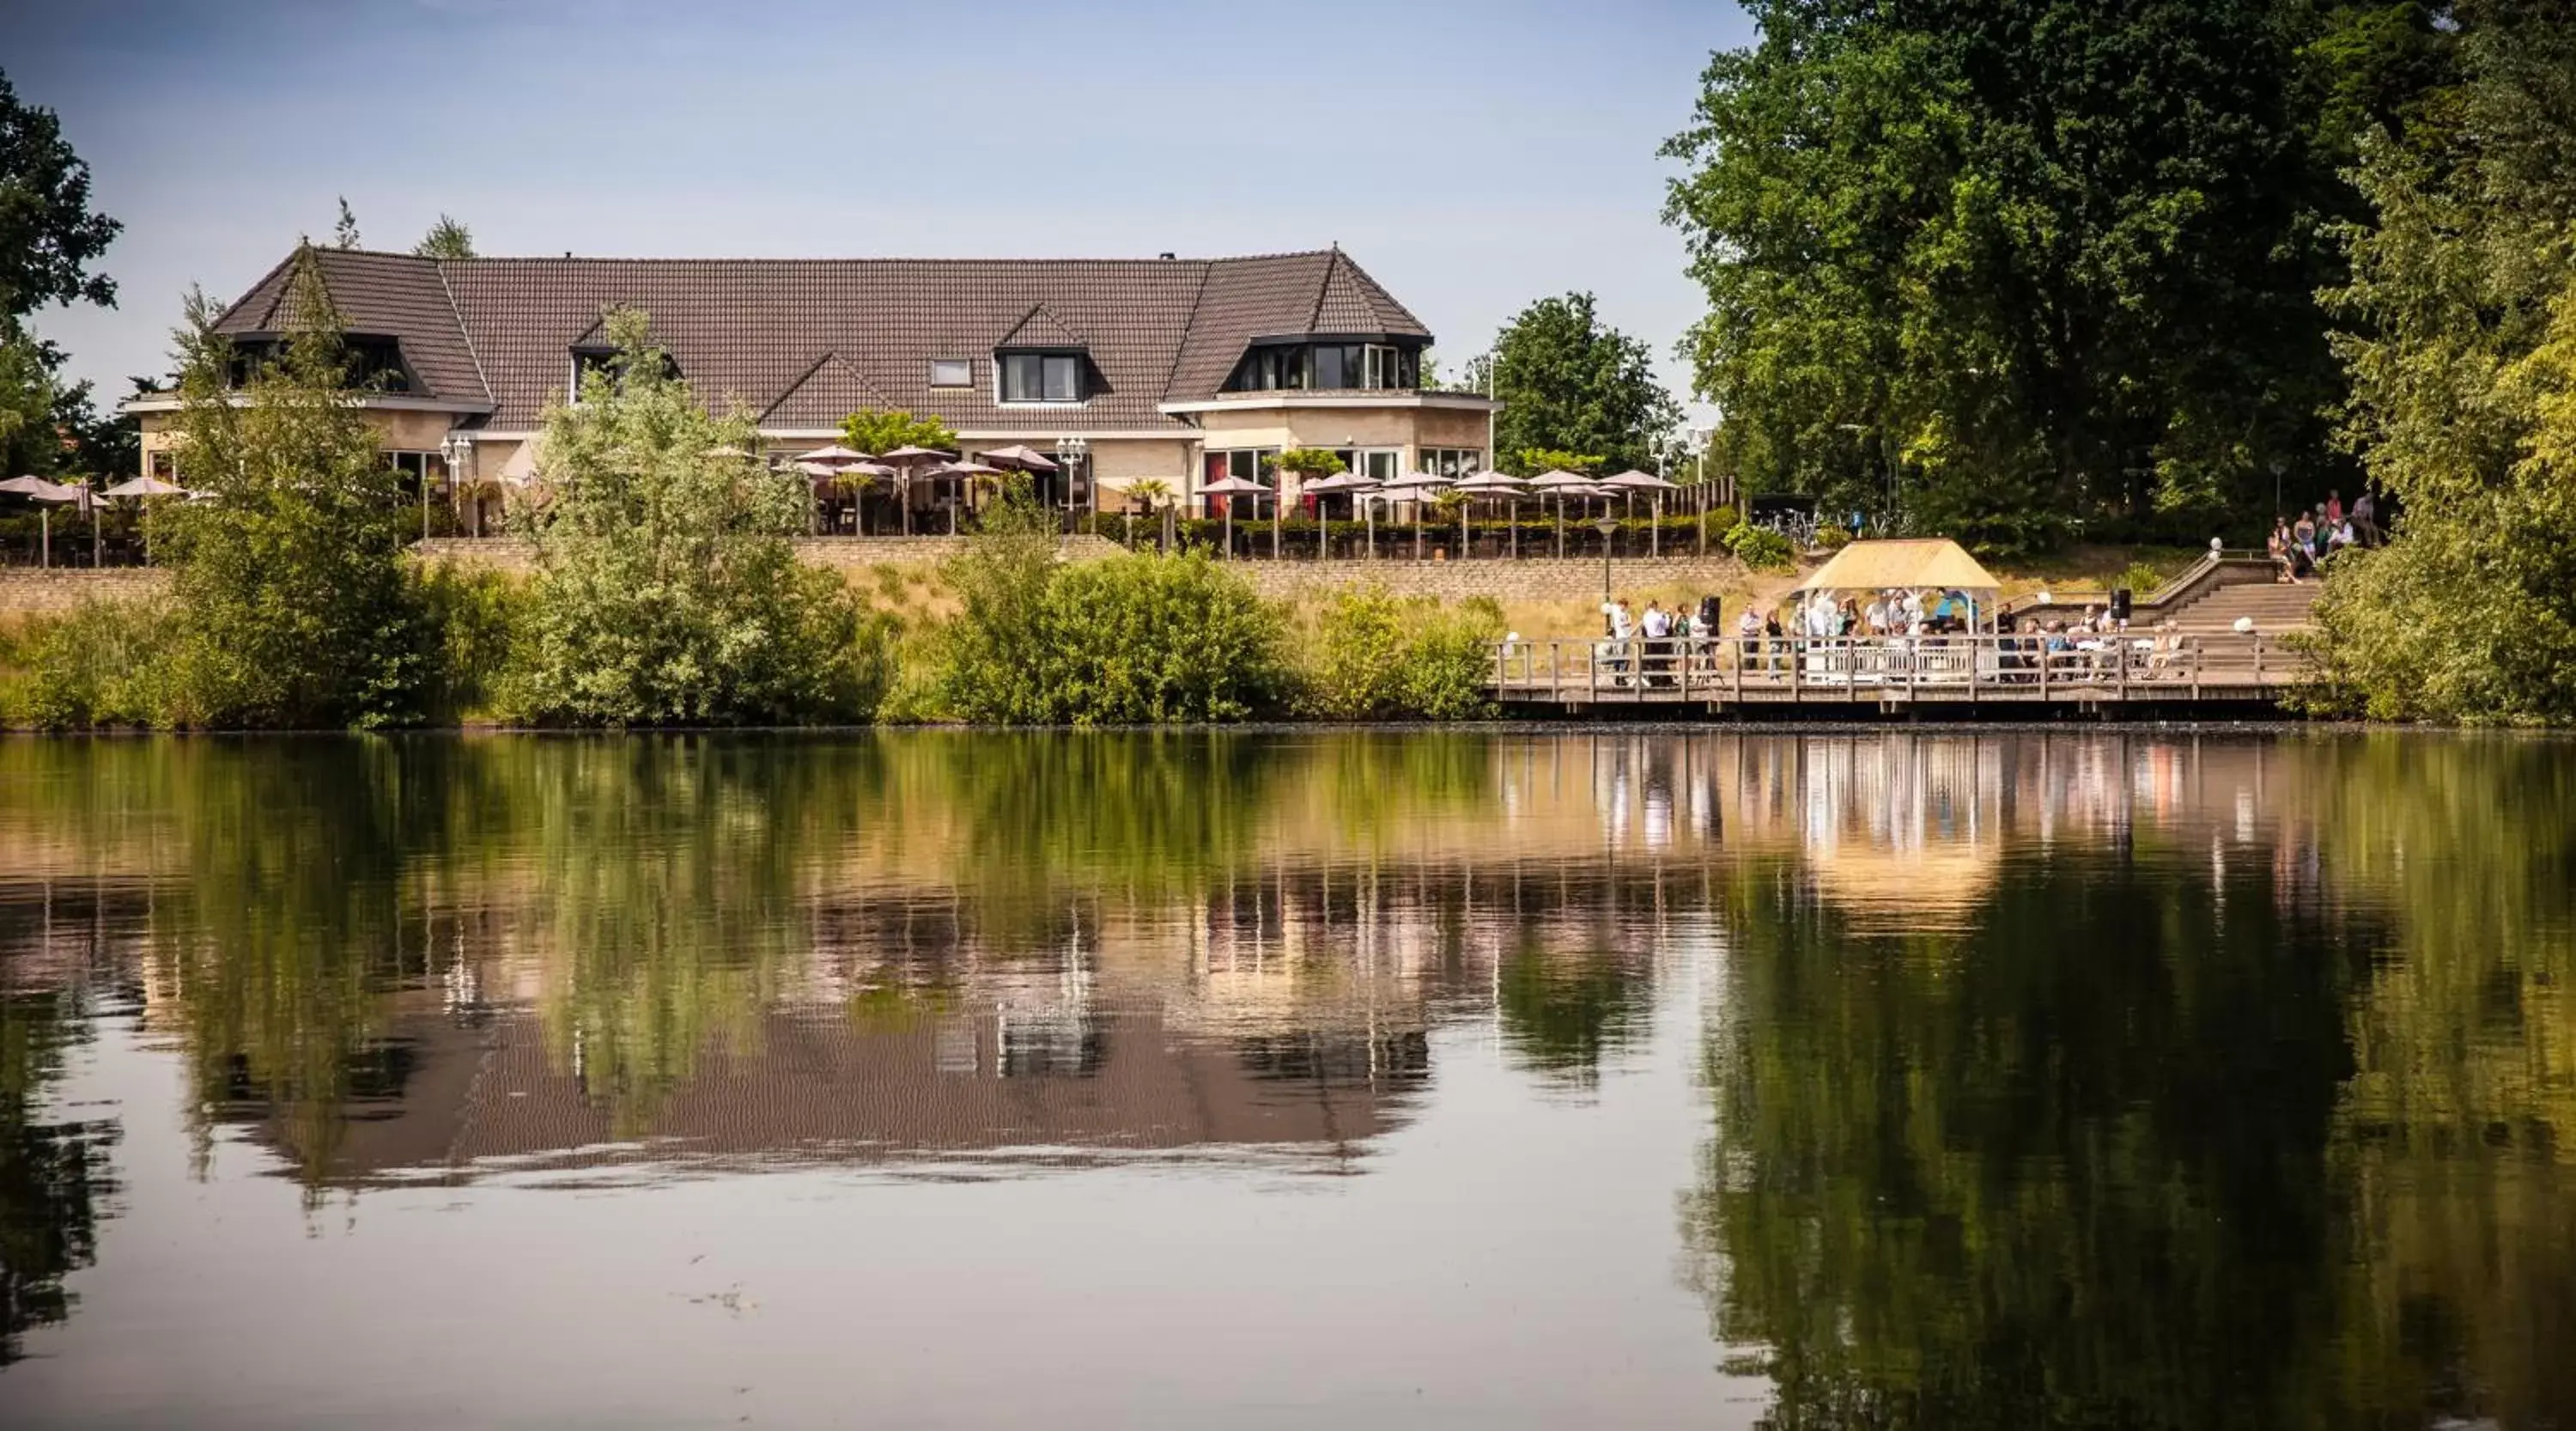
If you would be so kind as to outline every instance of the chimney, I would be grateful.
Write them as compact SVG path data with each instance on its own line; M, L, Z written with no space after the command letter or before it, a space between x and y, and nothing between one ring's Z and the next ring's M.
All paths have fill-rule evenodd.
M1158 259L1166 261L1174 260L1176 256L1175 252L1171 251L1164 251L1158 254Z

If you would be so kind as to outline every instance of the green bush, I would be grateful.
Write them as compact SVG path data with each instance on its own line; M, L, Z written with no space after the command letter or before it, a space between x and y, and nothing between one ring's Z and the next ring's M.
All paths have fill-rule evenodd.
M894 715L910 719L938 717L996 724L1130 724L1233 721L1278 709L1287 687L1283 620L1241 578L1201 556L1128 555L1070 565L1057 561L1056 543L1022 493L1008 493L965 555L952 562L948 576L963 605L958 616L912 648L913 658L933 663L932 672L906 675Z
M1787 537L1771 529L1740 522L1726 533L1724 544L1747 567L1757 571L1786 571L1794 568L1794 551Z
M1492 714L1485 684L1492 673L1493 643L1503 634L1500 606L1485 597L1452 611L1427 598L1398 598L1374 586L1338 592L1323 610L1303 644L1298 707L1305 713L1333 720L1465 720Z
M2115 580L2114 586L2125 587L2131 590L2134 596L2142 599L2161 586L2165 579L2163 574L2155 565L2141 560L2132 562Z

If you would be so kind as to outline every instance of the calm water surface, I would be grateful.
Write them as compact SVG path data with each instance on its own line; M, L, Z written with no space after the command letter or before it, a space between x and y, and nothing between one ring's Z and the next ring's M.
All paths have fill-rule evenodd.
M1657 735L1326 734L0 742L0 1421L10 1426L989 1426L2568 1427L2576 1412L2576 745L2381 735Z

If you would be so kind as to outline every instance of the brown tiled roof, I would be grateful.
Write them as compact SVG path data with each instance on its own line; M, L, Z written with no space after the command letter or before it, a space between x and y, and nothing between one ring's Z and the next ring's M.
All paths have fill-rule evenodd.
M836 354L825 353L802 378L758 415L759 426L769 429L817 429L837 427L843 418L861 409L882 409L892 405L856 368Z
M324 284L347 332L396 336L417 383L414 394L480 405L491 400L437 263L411 256L357 251L313 250L323 270ZM218 331L231 334L284 332L295 322L291 254L227 311L217 325Z
M1213 260L658 260L510 258L451 260L325 249L313 253L350 329L398 336L426 395L495 404L490 427L530 429L570 378L569 349L598 341L602 310L623 303L649 312L654 336L708 401L735 400L763 414L768 428L828 428L857 406L893 406L936 415L964 430L1180 429L1160 403L1213 397L1251 338L1312 332L1429 335L1419 322L1339 250ZM991 353L1007 345L1084 348L1101 390L1078 408L998 407L989 378ZM288 264L281 264L228 311L220 326L231 332L273 331L283 316ZM974 360L974 388L931 388L933 358Z

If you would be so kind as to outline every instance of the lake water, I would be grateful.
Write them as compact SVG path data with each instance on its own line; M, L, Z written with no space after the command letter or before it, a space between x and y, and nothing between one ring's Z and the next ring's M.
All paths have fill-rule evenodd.
M2576 744L2427 735L2062 733L1672 734L1619 732L0 741L0 1424L34 1426L998 1426L2563 1427L2576 1408Z

